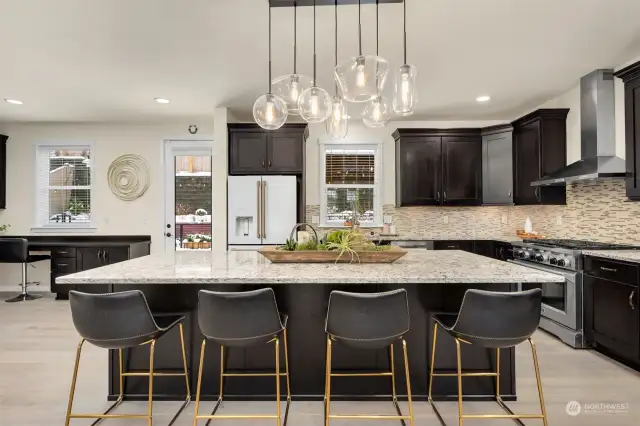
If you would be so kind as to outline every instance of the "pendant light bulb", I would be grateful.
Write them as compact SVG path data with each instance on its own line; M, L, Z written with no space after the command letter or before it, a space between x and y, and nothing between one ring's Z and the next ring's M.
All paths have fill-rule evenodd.
M367 104L363 111L362 120L366 127L373 128L378 128L385 127L389 122L391 118L391 113L386 98L378 95Z
M416 83L417 69L414 65L407 64L406 33L406 0L404 3L404 37L403 41L404 55L404 65L401 65L395 77L395 90L392 103L394 112L400 116L408 116L413 114L417 101L416 91L415 87Z
M356 59L356 86L361 89L365 87L366 85L366 79L364 65L365 60L364 57L360 57Z
M346 107L346 102L341 97L335 96L332 100L332 108L330 117L326 120L326 131L329 137L333 139L345 139L348 132L348 117Z
M253 115L254 119L259 126L267 130L275 130L281 127L286 121L288 116L287 105L281 98L271 93L267 93L259 97L254 104L253 109Z

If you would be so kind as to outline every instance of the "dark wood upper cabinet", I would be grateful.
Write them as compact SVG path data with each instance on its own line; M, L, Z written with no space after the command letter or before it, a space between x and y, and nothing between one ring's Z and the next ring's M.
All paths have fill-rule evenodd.
M482 151L480 129L399 129L393 134L396 141L396 205L401 206L438 205L480 205L482 189L481 177Z
M510 124L506 125L501 125L483 129L482 134L482 159L483 205L510 205L514 203L513 198L513 158L512 154L513 142L513 127Z
M625 89L625 129L626 189L627 197L632 200L640 201L640 62L636 63L617 72L613 75L620 78L624 81Z
M566 204L566 185L532 187L531 182L566 166L566 119L569 109L539 109L513 122L514 134L513 144L514 190L514 202L519 205L536 204Z
M267 131L253 124L229 124L229 173L233 175L270 174L302 174L304 162L304 141L306 137L306 125L298 124L290 124L274 131Z
M398 206L435 205L439 204L441 188L440 180L441 156L441 138L425 136L408 136L402 138L401 142L396 142L396 200Z
M8 137L4 135L0 135L0 209L6 209L6 142Z
M288 173L302 173L304 157L304 146L300 132L289 132L280 134L268 134L267 145L267 168L269 172Z
M479 133L471 136L442 136L442 200L444 205L477 205L481 203L482 181L482 147L481 138Z

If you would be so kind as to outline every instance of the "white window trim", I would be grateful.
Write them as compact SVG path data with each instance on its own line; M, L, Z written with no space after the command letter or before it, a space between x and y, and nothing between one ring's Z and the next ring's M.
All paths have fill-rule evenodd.
M360 228L377 228L382 227L383 220L382 203L383 161L383 141L357 143L329 140L319 140L319 163L320 177L319 181L320 191L320 221L319 228L345 228L344 223L334 222L327 222L326 215L327 199L326 192L328 187L335 187L336 185L326 184L326 148L339 146L348 149L372 149L375 151L374 158L375 176L373 185L363 185L347 184L337 185L344 188L353 188L372 187L374 190L374 224L361 224Z
M35 195L34 196L34 225L31 229L32 232L39 233L51 233L62 232L75 233L92 232L96 231L95 221L93 208L91 212L91 219L90 223L74 224L69 223L65 224L40 224L38 214L38 195L39 191L38 184L38 154L40 149L47 148L54 149L81 147L90 147L92 167L90 169L90 179L91 183L90 190L90 195L93 207L94 203L94 194L96 154L94 141L46 141L44 142L37 142L33 144L34 172Z

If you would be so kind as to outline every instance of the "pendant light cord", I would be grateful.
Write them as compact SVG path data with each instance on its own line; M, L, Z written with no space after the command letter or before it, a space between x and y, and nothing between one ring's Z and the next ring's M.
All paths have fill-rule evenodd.
M404 37L403 41L404 57L404 63L406 66L407 62L407 44L406 19L406 4L407 0L404 0L403 3L404 23Z
M379 0L376 0L376 56L379 56Z
M294 64L293 73L297 75L297 2L294 1Z
M359 56L362 56L362 40L361 21L361 0L358 0L358 22L359 42Z
M316 67L317 69L316 62L316 0L314 0L313 3L313 53L314 51L313 58L313 64L314 68L313 77L314 83L313 81L314 86L317 86L316 75Z
M268 86L269 88L268 92L270 95L271 91L272 79L271 73L272 75L271 64L271 7L269 4L269 9L268 18L269 22L268 27L269 37L268 35L269 50L268 48L269 62L269 69L268 76L269 82Z
M334 36L335 40L335 67L337 67L338 63L338 12L337 8L338 4L338 0L335 0L334 7L335 32ZM334 84L335 90L335 96L338 96L338 85L336 81L334 81L335 85Z

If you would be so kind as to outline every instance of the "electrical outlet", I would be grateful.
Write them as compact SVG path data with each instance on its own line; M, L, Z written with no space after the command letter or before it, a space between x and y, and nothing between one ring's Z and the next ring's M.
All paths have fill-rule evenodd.
M449 223L449 219L447 215L444 215L443 218L443 222L444 224L448 224Z
M508 219L507 214L502 214L501 218L501 222L502 224L506 224L508 223Z
M319 216L315 215L313 216L312 217L312 224L318 224L320 223L320 219Z
M563 223L562 215L558 215L556 221L557 225L562 225Z

